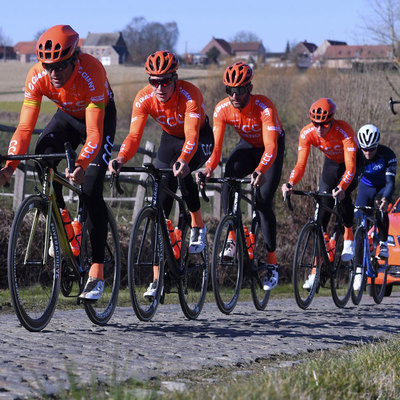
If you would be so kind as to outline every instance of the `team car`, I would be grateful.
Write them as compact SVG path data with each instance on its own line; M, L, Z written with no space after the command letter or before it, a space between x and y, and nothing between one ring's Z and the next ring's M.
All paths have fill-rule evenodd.
M389 252L388 264L387 285L385 293L386 296L390 296L394 285L400 285L400 197L399 197L389 212L389 227L387 243ZM377 279L374 281L378 284L382 283L383 273L379 273Z

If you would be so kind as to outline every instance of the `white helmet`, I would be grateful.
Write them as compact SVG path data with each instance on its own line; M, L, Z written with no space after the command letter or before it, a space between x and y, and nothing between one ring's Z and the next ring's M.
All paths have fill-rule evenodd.
M366 124L360 128L357 135L358 139L358 141L362 149L371 148L375 147L379 144L380 136L380 132L378 128L374 125L372 124Z

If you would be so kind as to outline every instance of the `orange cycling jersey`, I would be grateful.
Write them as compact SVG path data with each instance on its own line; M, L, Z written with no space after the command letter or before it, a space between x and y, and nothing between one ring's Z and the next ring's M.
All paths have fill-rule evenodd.
M296 164L290 175L289 183L293 185L297 184L301 179L304 173L311 146L312 145L320 150L330 159L339 164L344 162L346 168L339 186L345 191L354 177L356 169L356 155L358 148L358 144L355 133L347 122L340 120L334 120L329 131L324 138L320 137L312 123L308 124L301 130L299 138L298 157Z
M148 115L151 115L160 125L164 131L171 135L186 139L181 154L178 158L182 159L188 164L196 152L198 144L199 131L205 120L205 108L203 102L203 97L199 89L191 83L179 79L176 83L176 88L171 98L166 102L160 102L155 96L151 85L148 85L138 92L134 100L130 127L128 135L121 146L119 154L127 161L136 154L144 130Z
M34 127L37 121L43 96L47 97L55 103L59 109L76 118L81 120L85 119L87 137L76 163L85 169L95 157L100 148L102 139L105 108L112 95L103 65L96 59L88 54L80 54L71 77L63 87L55 88L51 83L48 73L39 61L28 72L25 85L25 95L18 126L10 142L8 154L24 154L28 149ZM19 162L7 162L14 170Z
M213 118L213 127L215 143L213 152L206 165L213 170L216 168L220 160L222 152L222 146L226 124L233 126L236 131L242 139L254 146L259 148L264 147L265 151L256 170L265 173L275 160L277 152L277 142L279 135L284 135L276 108L270 99L261 95L250 95L249 103L241 110L234 108L228 97L219 102L215 108Z

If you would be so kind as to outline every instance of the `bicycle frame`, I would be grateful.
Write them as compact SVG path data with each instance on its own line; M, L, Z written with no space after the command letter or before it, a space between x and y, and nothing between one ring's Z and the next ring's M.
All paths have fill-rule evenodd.
M53 182L59 183L64 187L71 190L78 195L80 200L83 195L81 189L71 183L51 167L45 167L43 175L43 182L42 191L38 193L48 201L49 207L46 224L46 242L50 237L49 232L52 218L52 214L54 217L57 231L59 236L60 248L70 264L75 270L82 279L87 271L85 270L79 261L81 257L75 257L72 252L61 215L57 203L53 185ZM45 248L44 260L47 261L49 243L46 243ZM82 218L86 218L85 212ZM84 220L81 221L83 224Z
M372 255L370 249L369 238L368 240L369 224L370 222L373 228L373 234L375 244L377 240L376 238L378 234L377 230L376 219L368 215L363 211L361 213L361 219L358 225L364 227L364 236L363 240L364 244L363 261L363 265L366 266L366 273L368 277L377 277L373 269L371 261L371 257ZM374 245L374 250L376 249L376 245ZM370 206L369 209L374 210ZM361 207L355 207L359 209ZM366 208L364 206L364 211Z
M330 279L330 287L333 301L337 307L344 307L347 303L351 295L352 287L354 276L354 265L352 261L341 261L341 250L343 235L343 220L336 203L333 208L327 206L321 202L323 197L333 198L331 194L312 191L302 191L292 190L293 194L311 197L314 200L315 206L314 216L304 225L297 240L293 264L293 282L296 301L300 308L306 309L311 303L316 293L318 293L320 287L325 285L326 280ZM332 237L334 245L332 249L328 248L329 245L324 237L324 229L319 220L321 210L325 210L336 217ZM287 201L289 209L293 210L290 200L290 196L286 196L285 200ZM329 257L328 251L334 251L333 257Z
M172 169L171 168L161 169L157 169L151 164L145 163L143 167L124 167L122 171L133 172L146 172L153 180L153 192L150 205L153 209L157 211L158 227L162 229L155 233L159 236L160 242L167 254L168 265L171 267L168 271L172 273L174 279L179 279L180 264L180 260L175 258L172 246L170 242L168 229L164 210L161 204L161 194L164 193L178 202L179 208L179 212L178 227L183 231L184 227L191 224L187 219L188 211L185 201L178 195L163 184L163 178L162 173L171 173Z

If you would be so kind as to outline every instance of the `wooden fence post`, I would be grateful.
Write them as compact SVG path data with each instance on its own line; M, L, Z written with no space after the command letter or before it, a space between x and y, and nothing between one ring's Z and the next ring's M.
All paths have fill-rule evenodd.
M132 216L132 221L133 223L138 213L143 206L145 198L146 191L146 187L139 184L137 186L137 190L134 205ZM146 152L150 152L151 155L145 154L143 158L143 163L153 162L153 155L155 150L155 146L151 141L146 141L145 150ZM145 181L147 177L147 173L141 173L139 177L139 181Z

